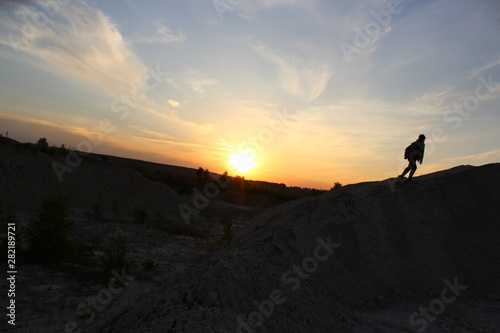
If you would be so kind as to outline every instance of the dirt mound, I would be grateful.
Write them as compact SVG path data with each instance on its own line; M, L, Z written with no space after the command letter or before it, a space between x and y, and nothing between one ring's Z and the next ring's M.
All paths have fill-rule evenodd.
M95 156L82 157L82 161L73 167L70 172L64 172L59 179L51 163L56 162L68 167L66 157L58 154L52 156L11 140L3 139L0 143L0 184L2 188L0 199L4 207L11 206L21 214L28 212L38 205L42 197L58 188L66 193L73 209L90 210L97 204L103 213L127 215L135 208L143 208L152 212L161 211L171 216L177 216L179 197L165 185L149 181L137 172L131 169Z
M414 178L414 182L403 184L393 191L388 181L350 185L319 196L288 203L268 210L255 218L240 231L230 247L221 249L206 261L182 276L167 282L162 290L146 298L132 311L100 326L100 332L354 332L393 332L368 328L369 321L361 312L402 304L421 304L439 296L445 286L456 291L462 304L490 299L499 288L500 230L500 163L478 167L465 167L431 176ZM408 322L409 313L403 312L402 323L392 328L399 333L403 328L411 331Z

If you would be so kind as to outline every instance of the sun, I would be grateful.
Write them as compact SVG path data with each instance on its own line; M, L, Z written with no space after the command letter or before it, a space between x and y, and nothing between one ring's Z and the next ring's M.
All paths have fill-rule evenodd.
M232 168L237 171L243 173L245 173L251 171L256 165L253 155L248 152L242 151L229 156L229 162Z

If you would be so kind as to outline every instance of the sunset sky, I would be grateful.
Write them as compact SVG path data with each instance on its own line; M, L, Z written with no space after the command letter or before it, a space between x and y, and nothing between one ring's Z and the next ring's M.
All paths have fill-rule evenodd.
M50 0L46 1L0 1L0 133L22 142L33 142L45 136L52 145L66 144L95 152L196 168L201 166L215 172L294 185L329 189L337 181L345 184L397 176L406 165L403 156L403 150L423 132L427 137L427 153L417 175L465 164L479 165L500 161L500 2L496 0L473 1L439 0L388 1L278 0L249 0L115 1Z

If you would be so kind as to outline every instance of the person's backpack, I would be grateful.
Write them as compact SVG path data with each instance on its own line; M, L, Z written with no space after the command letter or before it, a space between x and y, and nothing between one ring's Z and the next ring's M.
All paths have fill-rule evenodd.
M413 143L409 145L405 150L404 155L404 159L408 159L409 156L414 147L412 147L413 145Z
M417 151L421 152L422 151L420 147L414 142L408 146L405 150L404 155L404 159L408 159L410 155L413 151ZM418 161L418 158L417 159Z

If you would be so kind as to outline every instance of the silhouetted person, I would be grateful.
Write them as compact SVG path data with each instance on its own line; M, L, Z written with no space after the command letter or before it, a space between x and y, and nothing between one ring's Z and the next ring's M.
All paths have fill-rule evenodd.
M425 141L426 137L422 134L420 134L417 140L410 145L406 148L404 158L409 160L409 164L406 168L401 175L397 176L403 178L409 171L410 173L408 179L410 182L417 168L417 161L422 165L424 155L425 145Z

